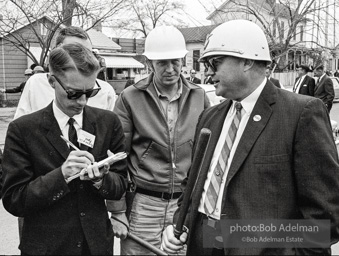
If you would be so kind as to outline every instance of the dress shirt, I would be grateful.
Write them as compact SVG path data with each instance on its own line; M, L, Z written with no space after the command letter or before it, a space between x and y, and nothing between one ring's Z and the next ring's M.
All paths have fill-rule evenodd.
M226 169L223 174L222 181L219 191L215 211L209 216L216 219L220 219L222 199L225 186L225 182L228 174L229 169L233 159L236 149L244 131L250 116L257 101L268 79L265 77L264 81L248 96L240 102L242 106L241 114L242 116L236 136L235 140L231 149L229 157L227 161ZM235 102L234 100L226 116L221 133L218 140L211 162L208 173L207 178L204 185L204 190L202 194L198 211L205 214L204 208L204 204L206 195L211 179L213 172L217 164L221 151L226 140L226 137L230 127L236 114Z
M55 92L51 85L49 84L46 73L42 73L38 74L35 74L28 79L19 101L14 118L15 119L21 116L34 112L43 108L47 106L53 100L55 96ZM101 89L96 96L88 99L87 105L99 108L113 111L115 100L116 95L114 90L112 86L105 81L97 79Z
M319 77L317 81L316 86L318 86L321 80L325 75L325 72L323 75Z
M182 83L181 79L179 79L178 84L178 88L176 94L170 99L165 95L160 92L157 87L154 78L153 80L154 86L162 109L161 109L166 119L168 127L170 134L170 140L172 150L174 147L173 142L174 144L174 130L176 122L178 118L179 112L179 100L182 94ZM173 157L173 153L172 151L172 155Z
M298 94L303 81L304 81L304 80L306 76L307 75L303 75L302 77L298 79L297 84L296 90L294 92Z
M70 118L70 117L63 112L56 104L54 100L52 105L53 109L54 117L55 117L57 121L61 131L64 137L69 140L68 132L69 130L69 126L68 122ZM78 136L80 130L82 129L83 119L83 110L81 113L72 117L75 121L74 121L73 125L75 128ZM100 181L92 181L93 185L96 189L100 189L102 185L102 179L98 180Z
M54 100L53 103L53 110L54 116L56 119L59 125L61 131L64 137L69 140L68 134L69 128L68 120L71 118L59 109ZM79 133L79 130L82 129L83 117L83 110L81 113L72 117L75 120L73 125L74 125L75 128L78 136Z

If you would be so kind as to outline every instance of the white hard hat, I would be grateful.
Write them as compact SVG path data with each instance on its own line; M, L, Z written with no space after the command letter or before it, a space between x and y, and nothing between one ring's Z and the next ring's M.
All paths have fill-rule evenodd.
M34 72L44 72L44 71L43 67L39 66L37 66L34 68Z
M181 32L176 28L172 26L161 26L153 29L148 35L145 41L145 50L143 54L150 60L171 59L176 59L185 57L188 52L186 48L185 40Z
M24 71L24 75L32 75L33 73L32 69L29 68Z
M206 39L204 49L201 57L198 61L205 61L206 58L210 56L221 55L232 56L241 58L271 62L271 61L268 43L265 35L262 29L256 24L247 20L231 20L220 25L213 30Z

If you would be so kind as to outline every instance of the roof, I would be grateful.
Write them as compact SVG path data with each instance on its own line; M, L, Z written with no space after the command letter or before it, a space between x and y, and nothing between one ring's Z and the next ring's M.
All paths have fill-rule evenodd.
M250 2L249 4L255 5L259 8L261 8L271 15L273 14L273 10L272 6L268 3L268 0L250 0ZM288 18L286 17L290 17L289 9L285 5L277 3L275 3L273 7L275 8L275 12L276 12L278 16ZM213 11L206 19L209 20L220 11L225 9L227 4L231 2L229 1L225 1L225 2ZM296 11L292 9L292 15L294 15L294 11ZM236 3L236 0L234 0L233 3Z
M206 39L206 37L214 28L218 26L219 25L210 25L208 26L193 27L185 28L178 28L182 33L185 39L185 42L188 43L200 42L204 43Z
M33 24L42 20L46 20L53 24L55 24L55 23L51 17L45 15L40 17L39 17L33 21L26 21L19 24L21 25L14 28L11 26L10 26L3 24L0 25L3 31L10 30L11 32L0 35L0 38L7 36L14 33L19 30L28 26L31 24ZM66 27L62 24L61 23L60 28ZM23 20L22 18L21 20Z
M102 57L104 57L106 65L106 67L115 68L144 68L144 65L133 58L134 57L128 56L106 56L102 55Z
M93 48L98 49L120 50L121 50L121 46L117 44L110 39L104 34L101 32L94 29L91 29L87 31L93 46Z

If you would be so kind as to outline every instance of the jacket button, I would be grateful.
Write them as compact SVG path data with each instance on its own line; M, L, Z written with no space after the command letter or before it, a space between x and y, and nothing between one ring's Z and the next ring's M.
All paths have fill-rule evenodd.
M83 184L80 184L79 187L81 189L83 189Z
M57 199L56 196L53 196L53 201L55 201Z
M81 217L84 217L85 215L84 211L83 213L82 211L80 214Z
M82 244L81 242L78 242L77 245L78 248L80 248Z

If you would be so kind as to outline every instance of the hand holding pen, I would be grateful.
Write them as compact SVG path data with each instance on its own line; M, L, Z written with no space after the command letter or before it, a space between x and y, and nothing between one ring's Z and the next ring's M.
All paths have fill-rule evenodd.
M126 152L121 152L114 154L111 151L107 150L108 157L105 159L97 163L95 161L93 155L86 151L82 151L69 141L61 135L61 138L71 146L71 147L76 150L71 152L62 167L62 171L64 166L66 171L69 171L64 176L67 183L74 179L79 177L83 180L90 180L94 181L102 178L109 171L110 165L127 157ZM98 170L104 166L104 171L100 171Z

